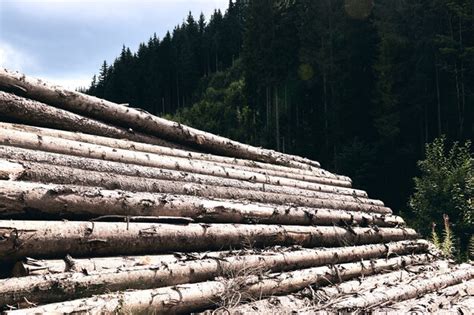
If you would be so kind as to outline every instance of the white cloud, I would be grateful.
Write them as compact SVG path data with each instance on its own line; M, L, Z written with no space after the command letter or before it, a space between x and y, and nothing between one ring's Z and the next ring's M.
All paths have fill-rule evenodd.
M74 75L69 76L65 77L57 76L58 77L53 76L47 77L49 76L41 76L40 79L49 83L56 85L58 85L71 90L74 90L78 88L89 87L91 82L91 78L86 76L80 76L74 77Z
M0 42L0 67L7 68L13 70L24 72L27 71L31 71L37 68L37 63L36 58L5 42Z
M115 19L123 19L123 21L139 20L144 18L144 14L148 14L148 18L156 13L156 10L173 14L177 7L200 7L206 15L211 13L214 8L226 8L229 0L6 0L6 3L20 12L45 19L51 18L71 20L82 20L86 19L99 21ZM183 17L178 17L178 21Z

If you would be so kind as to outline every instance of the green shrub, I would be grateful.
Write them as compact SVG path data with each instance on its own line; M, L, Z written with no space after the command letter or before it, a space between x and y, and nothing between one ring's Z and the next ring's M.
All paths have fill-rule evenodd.
M446 226L447 216L451 220L452 234L449 228L449 238L443 246L449 247L459 243L459 249L465 256L468 252L468 243L473 233L474 203L474 160L471 154L471 144L468 140L463 146L456 142L448 150L445 138L441 137L426 146L426 159L418 162L421 176L414 179L415 183L415 191L410 200L409 204L415 215L415 221L418 229L423 235L429 236L431 223L436 221L436 226ZM443 217L445 222L439 222Z

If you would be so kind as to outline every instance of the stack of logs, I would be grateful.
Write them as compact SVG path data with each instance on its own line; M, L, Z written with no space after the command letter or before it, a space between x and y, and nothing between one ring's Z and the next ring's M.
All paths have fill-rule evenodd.
M349 295L359 290L356 282L367 288L391 281L400 283L387 295L353 298L327 303L323 307L333 310L367 308L387 302L387 296L394 301L408 299L468 280L471 288L474 271L470 266L439 267L440 261L433 253L428 242L424 241L397 216L379 200L370 199L366 192L352 188L350 179L321 169L319 163L303 158L247 145L159 118L143 111L68 90L6 70L0 70L0 270L0 306L7 314L49 312L126 312L185 313L219 308L239 312L254 311L271 302L265 297L277 295L280 302L301 309L302 299L285 295L310 289L313 294L311 304L322 306L321 291L330 302L342 294L337 284ZM418 282L416 289L405 289L410 285L395 277L415 267L432 276Z

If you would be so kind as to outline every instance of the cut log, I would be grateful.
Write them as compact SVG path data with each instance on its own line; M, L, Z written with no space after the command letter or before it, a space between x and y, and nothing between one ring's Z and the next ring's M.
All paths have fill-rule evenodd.
M95 187L74 186L8 181L2 181L0 185L0 217L7 218L22 218L39 219L47 217L55 218L82 219L89 219L102 216L114 215L131 216L170 216L189 217L199 222L216 223L248 223L298 225L334 225L349 226L358 225L364 227L371 226L388 227L405 226L404 220L398 216L362 212L358 211L335 210L323 208L313 208L282 205L251 203L226 200L210 200L203 197L180 195L153 193L137 193L115 190L107 190Z
M387 255L390 247L384 244L326 250L315 250L307 249L284 252L265 252L261 254L238 256L224 254L219 257L179 262L111 270L103 270L99 272L81 272L40 276L33 276L0 280L0 305L13 305L20 303L26 299L34 304L53 302L90 296L103 293L131 289L146 289L211 280L219 276L229 277L247 271L256 271L260 273L286 271L319 266L330 263L332 264L378 258ZM427 243L422 247L413 247L414 243L400 243L391 247L393 254L410 254L414 249L419 252L427 248Z
M213 305L225 298L231 298L230 295L238 295L241 301L253 298L259 298L271 295L280 295L300 290L310 285L325 285L359 276L363 274L372 274L387 270L393 270L408 265L427 262L430 258L426 255L416 255L387 259L383 259L336 265L331 267L318 267L276 274L264 275L252 275L234 278L229 280L210 281L148 290L130 291L101 295L91 298L70 301L21 310L22 314L61 312L65 313L80 312L97 313L125 311L133 313L151 312L158 314L190 313ZM19 311L10 311L5 314L18 314Z
M6 261L19 260L26 257L41 258L52 258L63 257L69 254L75 257L117 255L134 255L160 253L175 251L219 250L225 248L235 248L251 244L257 247L261 247L277 245L298 245L306 247L351 245L358 245L415 239L418 233L411 229L389 228L362 228L356 227L348 229L339 227L307 226L251 225L227 224L191 224L187 225L167 224L91 222L56 221L0 221L0 260Z
M76 184L88 186L98 186L113 190L117 189L142 192L152 192L190 195L228 199L244 199L258 202L279 204L283 205L292 204L301 206L320 207L335 209L344 209L356 211L362 211L391 214L391 209L379 206L376 201L368 199L361 199L350 196L318 193L318 197L310 197L258 191L229 187L204 185L193 183L141 178L137 177L104 173L73 168L32 162L21 161L21 165L25 168L17 179L36 182L45 182L59 184Z
M333 304L332 308L339 311L359 309L367 309L381 304L387 302L392 302L403 301L417 297L438 290L438 289L457 284L463 281L467 281L474 278L474 267L469 266L469 268L453 271L427 279L421 279L407 283L403 283L387 288L381 288L360 294L355 297L348 298Z
M127 128L133 128L171 141L193 146L202 151L207 151L233 157L241 158L294 167L310 169L320 166L318 162L303 158L247 145L222 137L205 132L174 122L154 116L141 110L128 107L81 93L67 90L58 86L52 86L40 80L27 77L19 73L9 72L4 69L0 69L0 88L17 93L48 104L100 120L106 120L111 123L121 125Z
M255 252L250 250L239 250L241 251L221 252L210 252L200 253L164 255L131 256L121 257L103 257L80 259L39 260L28 258L15 264L13 275L18 277L62 273L72 271L82 271L89 275L95 272L99 272L103 270L107 272L113 269L120 269L143 266L175 263L190 260L199 260L209 258L222 258L233 255L236 256L255 254ZM288 268L303 268L330 263L339 263L381 257L388 257L394 255L402 255L426 252L428 248L428 243L423 240L418 240L414 241L404 241L382 244L351 246L340 248L310 249L301 250L278 248L274 251L270 250L257 253L261 255L282 255L286 257L287 265ZM300 257L297 253L301 253Z
M0 158L14 160L20 160L60 166L65 166L74 168L143 178L147 178L196 183L210 185L229 187L259 191L263 191L284 194L298 195L317 198L323 196L327 193L341 195L349 195L352 199L355 195L363 200L367 197L365 193L352 189L322 185L313 184L314 187L308 186L311 188L320 187L317 191L309 189L304 189L292 187L251 182L208 175L190 173L182 171L168 170L125 163L94 159L74 156L19 148L0 145Z
M82 116L35 101L0 91L0 115L4 117L40 126L45 126L72 131L86 131L91 134L115 138L121 138L139 142L142 142L174 148L184 148L184 146L141 133L130 131L132 130L106 124L102 122Z
M48 136L53 137L99 145L120 149L158 154L163 155L173 156L195 160L199 160L211 162L237 169L258 172L267 175L284 177L336 186L347 187L351 187L351 180L347 177L332 174L322 169L315 169L311 171L271 164L253 161L188 151L162 146L152 145L140 142L118 139L67 131L0 122L0 128L7 130L13 130L32 133L42 137Z
M420 298L416 298L409 300L389 305L388 309L392 311L407 314L411 313L422 314L432 314L450 310L462 299L467 296L474 296L474 279L452 286L450 286L435 293L427 294ZM466 308L466 314L469 314L469 309ZM459 314L456 309L452 311Z
M275 185L280 185L304 189L308 189L317 191L329 186L281 177L269 176L258 173L234 169L210 162L196 160L194 161L184 158L166 156L113 148L47 136L42 137L31 133L0 129L0 144L28 149L85 157L152 167L196 173L215 176ZM339 190L351 190L355 196L366 197L366 193L362 191L354 189L340 187ZM378 204L383 204L380 200Z
M405 269L395 271L371 276L362 275L358 279L346 281L325 287L308 288L289 296L273 297L239 305L228 310L233 314L240 314L277 312L279 307L283 306L291 310L297 310L302 303L310 304L312 310L316 309L322 311L328 307L330 308L333 303L344 296L350 294L356 294L362 291L371 291L378 288L388 286L396 283L413 281L421 273L429 275L433 275L439 274L439 261L434 262L426 265L412 266L405 266ZM218 314L222 314L225 312L214 312Z

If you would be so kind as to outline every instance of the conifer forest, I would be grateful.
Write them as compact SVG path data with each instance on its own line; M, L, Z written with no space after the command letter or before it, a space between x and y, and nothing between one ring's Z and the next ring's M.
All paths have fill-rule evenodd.
M231 0L225 13L217 10L209 17L190 12L181 23L161 37L155 33L138 47L124 47L115 60L105 61L85 92L89 94L134 107L236 140L314 159L332 171L350 176L356 186L369 191L409 219L413 216L413 208L408 204L416 183L413 178L421 175L417 162L425 157L425 145L444 135L447 145L472 139L474 133L474 2L470 0L297 0Z

